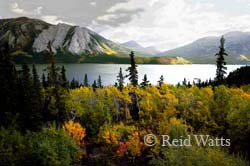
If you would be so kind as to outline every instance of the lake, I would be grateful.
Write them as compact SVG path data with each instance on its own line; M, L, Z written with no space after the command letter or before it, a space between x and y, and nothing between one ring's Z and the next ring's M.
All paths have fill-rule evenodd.
M156 84L159 79L161 75L163 75L166 83L173 84L177 84L178 82L182 82L184 78L185 78L192 83L194 79L195 80L200 79L204 81L210 78L213 79L216 73L216 66L211 64L205 65L193 64L191 65L138 65L139 81L140 83L143 78L144 74L147 74L148 79L152 84ZM118 64L57 64L58 67L63 65L66 69L66 74L68 79L71 80L74 78L78 80L81 84L83 82L84 74L87 73L88 75L89 83L92 84L94 80L98 79L98 75L100 75L102 79L103 85L107 86L108 85L114 85L116 81L120 66L122 68L124 75L128 74L125 71L129 65ZM45 64L37 64L36 67L39 75L41 76L45 69L47 65ZM227 73L228 73L245 65L227 65ZM126 79L125 83L128 83L128 79ZM21 67L18 65L18 69Z

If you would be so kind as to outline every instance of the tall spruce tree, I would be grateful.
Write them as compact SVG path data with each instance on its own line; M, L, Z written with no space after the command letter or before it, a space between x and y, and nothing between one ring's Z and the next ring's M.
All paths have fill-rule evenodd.
M148 78L147 80L147 75L145 74L143 79L140 85L142 88L146 87L150 85Z
M38 76L37 71L34 64L33 63L32 70L32 84L31 89L32 87L31 94L31 101L30 105L32 106L32 111L33 112L29 113L33 115L30 117L30 121L31 125L30 124L31 130L35 130L35 131L40 129L42 125L42 113L44 97L42 90L42 86Z
M47 88L47 82L44 72L42 75L42 86L45 88Z
M124 77L122 72L122 68L120 68L117 78L118 84L117 85L119 90L122 91L124 87Z
M70 84L70 88L73 89L80 87L79 86L79 82L74 78L73 78Z
M130 54L130 67L127 68L129 69L125 70L129 72L130 73L126 76L128 77L130 81L133 86L137 86L138 84L138 75L137 66L136 64L134 52L132 51Z
M67 119L67 115L65 101L65 93L67 93L60 83L61 73L59 72L61 68L57 68L55 64L56 62L55 54L54 54L51 41L50 40L47 46L48 54L48 56L51 64L47 69L47 80L48 86L45 99L45 103L44 110L43 109L45 120L53 121L56 120L57 125L60 126Z
M85 74L84 79L84 86L87 87L89 86L89 83L87 74Z
M54 52L53 53L52 43L50 40L47 45L48 57L51 64L48 68L47 66L47 73L48 71L47 78L48 86L56 86L54 85L58 84L60 78L59 75L59 68L57 68L55 64L56 64L56 60Z
M48 67L48 71L47 80L49 86L54 86L59 83L59 75L58 70L60 70L56 67L54 61L53 63L52 61L51 66Z
M93 90L95 91L97 87L97 84L95 79L92 85Z
M32 107L31 103L33 99L32 98L32 94L33 92L31 91L32 83L32 79L30 74L30 70L27 64L25 62L23 65L22 63L22 68L20 72L20 90L19 97L18 102L19 100L20 119L19 120L21 129L26 130L24 129L29 129L32 127L32 123L31 125L33 115L32 114Z
M158 80L158 85L161 87L164 82L164 78L163 75L161 75L159 81Z
M64 67L65 66L62 66L60 74L60 80L59 78L61 86L65 88L68 88L69 84L69 83L66 76L66 71Z
M227 68L226 66L225 68L226 62L224 56L228 56L228 54L226 52L225 47L224 49L225 41L224 36L222 36L220 40L220 44L219 51L215 56L217 56L217 62L216 60L217 67L216 72L216 76L215 80L217 84L220 84L224 82L222 81L224 81Z
M183 81L182 80L182 85L185 86L187 86L187 79L185 77Z
M32 70L32 86L38 89L41 89L41 83L39 79L39 76L38 76L36 68L34 64L33 63Z
M101 76L99 75L97 80L97 84L98 88L103 88Z

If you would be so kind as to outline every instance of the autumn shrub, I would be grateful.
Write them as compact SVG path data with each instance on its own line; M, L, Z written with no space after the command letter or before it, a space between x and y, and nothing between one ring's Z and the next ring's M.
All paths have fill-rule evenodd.
M115 124L112 126L105 126L101 127L99 135L99 141L103 143L110 144L108 145L112 146L115 151L115 155L121 157L125 156L132 157L140 156L142 152L143 146L144 145L141 138L143 136L140 136L139 132L135 126L124 125L123 123L118 123L120 124Z
M71 120L69 121L68 122L64 124L63 129L67 131L74 139L79 146L84 144L83 140L86 135L86 129L81 126L80 123L76 122L74 122Z

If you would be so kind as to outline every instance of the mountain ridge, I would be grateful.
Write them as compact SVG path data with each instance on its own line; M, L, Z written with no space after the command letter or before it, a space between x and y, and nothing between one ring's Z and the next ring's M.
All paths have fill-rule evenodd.
M162 56L180 56L195 63L215 63L216 59L215 55L218 51L219 50L220 40L221 36L211 36L207 37L201 38L189 44L177 48L162 52L157 55ZM226 57L226 61L230 64L244 64L250 62L244 58L242 58L242 55L248 57L250 54L250 32L232 31L227 33L223 35L226 41L225 44L225 48L229 56Z
M87 28L78 26L73 26L65 24L58 24L56 25L50 24L38 19L33 19L26 17L18 17L20 18L0 19L0 46L4 46L7 42L10 47L11 51L15 56L14 59L17 63L49 63L46 59L48 52L48 43L51 42L52 50L55 54L57 61L61 63L129 63L129 55L132 50L105 38L93 31ZM136 56L139 63L161 64L184 63L190 61L174 57L153 57L155 58L145 57L145 54L138 51L135 51ZM24 56L25 53L31 56Z

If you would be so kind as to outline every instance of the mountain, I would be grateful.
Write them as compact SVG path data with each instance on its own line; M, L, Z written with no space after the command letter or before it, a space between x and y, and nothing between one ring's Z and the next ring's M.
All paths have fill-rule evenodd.
M174 49L160 53L159 56L180 56L194 63L215 63L216 59L215 55L218 51L219 50L220 40L221 36L216 36L212 37L207 37L199 39L190 44ZM245 32L233 31L235 32L230 32L223 35L226 40L225 47L226 50L229 55L226 59L227 63L234 64L244 64L249 62L250 50L250 32Z
M126 63L124 64L130 63L130 59L129 55L132 49L129 48L111 41L92 31L84 27L74 26L62 24L53 25L37 19L32 19L25 17L18 17L20 18L0 19L0 47L4 46L8 43L12 54L16 63L48 63L48 49L47 47L49 42L51 42L52 50L55 54L57 62L62 63ZM180 57L146 57L144 52L139 52L143 50L152 50L152 48L143 48L138 45L136 46L142 50L136 50L135 52L138 63L146 63L155 64L159 63L163 64L186 63L190 62Z
M127 54L129 50L111 41L106 39L94 32L86 28L76 26L72 26L65 24L52 25L36 19L31 19L24 17L19 18L11 19L4 19L0 20L0 45L6 42L14 49L18 47L30 52L40 53L47 50L47 45L49 41L53 41L52 42L53 51L56 53L58 49L62 49L71 53L79 55L84 53L97 55L100 54L106 54L110 55L115 54Z
M126 47L135 51L139 51L140 52L145 53L145 55L152 56L158 54L156 53L160 53L159 52L156 48L151 46L152 47L144 47L137 43L136 41L132 40L127 42L121 44L121 45Z
M64 24L53 25L37 19L32 19L25 17L19 17L21 18L3 19L0 20L0 46L2 46L6 43L8 43L12 51L12 52L21 51L33 56L32 58L28 58L23 56L19 56L15 57L15 60L21 63L23 61L43 63L45 61L43 57L46 53L48 41L52 41L52 48L57 57L60 62L80 62L85 60L91 57L96 57L102 58L108 56L113 56L109 58L111 62L114 55L114 59L118 57L128 57L130 50L118 44L113 42L86 28Z
M7 42L11 48L21 48L25 50L31 50L32 47L35 39L42 31L53 25L51 25L47 23L40 20L34 19L30 19L23 17L19 17L21 18L11 19L0 19L0 45L2 45L6 43Z

